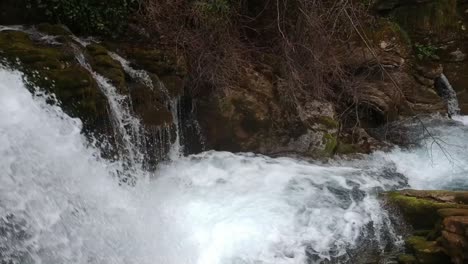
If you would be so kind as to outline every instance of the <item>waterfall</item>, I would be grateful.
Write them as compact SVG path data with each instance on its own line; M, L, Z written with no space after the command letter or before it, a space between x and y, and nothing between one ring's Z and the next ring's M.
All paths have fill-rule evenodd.
M0 121L1 137L0 152L3 158L0 167L4 173L0 179L0 215L4 226L17 226L9 236L1 238L0 247L9 249L0 257L7 259L13 259L14 263L185 263L226 263L260 260L266 263L303 263L308 256L317 258L346 257L346 250L358 249L357 241L361 235L369 238L375 245L380 244L372 233L390 230L386 214L380 207L377 197L371 194L378 188L385 188L385 184L379 181L378 174L351 167L324 167L286 158L272 159L261 156L211 152L179 159L161 168L153 180L144 180L132 188L119 185L112 181L119 164L99 158L98 150L88 144L85 137L80 134L80 121L67 116L56 106L47 105L45 98L31 95L23 84L20 73L2 69L0 73Z
M125 168L127 172L123 172L122 179L124 182L131 181L131 184L135 184L135 176L131 174L136 172L134 170L143 170L142 165L145 158L144 150L146 149L143 128L140 123L140 120L134 116L132 111L131 100L129 97L119 94L114 86L104 77L94 71L86 60L84 55L78 52L76 57L82 67L88 70L92 75L98 84L99 87L108 100L110 115L114 131L114 135L117 139L117 150L120 151L120 158L125 162Z
M448 113L450 117L458 116L460 114L460 110L457 96L456 92L450 83L447 77L442 73L439 78L436 79L436 86L439 93L442 97L446 100L448 108Z
M429 127L435 136L444 140L453 160L447 160L441 151L432 148L429 139L424 147L408 150L395 149L389 153L378 152L360 160L335 160L328 164L313 163L293 158L273 158L252 154L237 154L213 151L176 159L170 163L162 164L156 173L147 178L139 168L131 171L140 179L136 186L119 185L115 178L121 169L122 162L102 159L99 151L81 132L81 120L68 117L58 106L47 104L47 97L43 93L31 94L25 86L22 73L0 67L0 198L0 262L18 264L54 263L131 264L222 264L245 263L286 264L323 263L362 263L376 257L385 259L389 251L400 249L402 239L393 227L389 213L380 204L378 194L382 191L409 187L436 189L467 188L468 156L464 150L468 145L468 128L460 125L442 123ZM124 113L121 97L112 93L112 87L102 87L115 101L117 124L124 124L121 133L131 133L133 117ZM127 166L138 166L139 158Z
M172 141L170 129L169 127L165 127L158 129L157 134L160 140L167 140L171 146L167 153L170 160L174 160L180 157L183 153L183 147L181 143L182 132L181 131L181 119L180 121L181 112L180 97L174 98L176 99L171 99L168 91L162 82L158 80L156 87L163 93L166 99L170 102L168 107L171 111L176 138L174 139L174 143L171 144ZM153 81L150 76L149 73L144 70L136 70L130 66L130 62L125 59L119 55L110 51L109 53L110 56L121 64L125 72L130 76L135 79L139 81L143 84L153 89L155 88ZM166 145L166 142L161 142L160 145L162 144Z
M113 52L109 52L109 55L115 60L119 62L122 66L125 72L133 78L139 81L143 84L153 89L154 89L153 83L150 76L149 75L145 70L137 70L131 67L129 62L119 55ZM167 96L167 91L163 91Z

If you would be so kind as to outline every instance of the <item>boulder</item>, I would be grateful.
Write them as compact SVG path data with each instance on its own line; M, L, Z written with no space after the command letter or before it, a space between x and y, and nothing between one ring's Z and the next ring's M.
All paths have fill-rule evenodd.
M404 190L405 191L392 192L387 195L389 202L398 208L407 222L415 229L422 228L430 228L433 230L417 230L413 232L414 235L406 240L406 244L409 255L403 255L400 263L450 263L461 264L468 263L468 204L466 199L468 192L440 191L426 191Z

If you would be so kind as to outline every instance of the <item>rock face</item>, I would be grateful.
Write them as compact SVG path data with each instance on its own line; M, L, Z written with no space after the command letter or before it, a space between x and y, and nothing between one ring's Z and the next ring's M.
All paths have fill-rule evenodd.
M400 118L425 113L447 113L447 106L442 97L437 93L435 82L443 72L443 67L438 63L417 59L408 35L396 22L387 19L379 18L365 32L370 48L358 37L352 38L345 48L353 53L344 60L344 68L349 69L357 69L354 74L359 83L354 92L345 89L343 99L339 102L333 98L317 100L312 94L301 94L301 101L292 104L287 101L287 94L281 74L274 70L278 65L268 64L261 67L247 66L243 74L244 81L235 87L230 87L228 92L213 90L204 91L196 100L198 118L207 139L207 147L220 150L261 152L267 154L286 153L291 152L314 157L327 157L336 153L368 152L378 146L375 140L367 134L366 130Z
M110 143L114 142L113 135L112 120L109 110L109 99L104 94L102 88L93 75L97 74L106 78L116 89L118 94L132 100L129 104L134 115L142 122L142 126L149 141L157 141L156 138L164 138L175 141L174 130L174 118L171 107L178 107L170 103L175 101L182 96L185 84L186 72L184 62L176 60L171 51L149 50L145 47L145 53L140 52L137 47L119 43L119 50L114 50L129 60L123 62L116 59L111 51L113 47L92 43L84 47L74 38L68 30L60 26L41 24L33 28L25 30L6 29L0 31L0 60L5 61L10 67L19 69L23 72L32 89L36 86L40 87L53 94L64 111L72 117L79 117L83 122L84 132L95 137L107 139ZM85 68L77 58L80 53L92 69ZM147 68L148 81L143 81L142 73L137 71L143 67ZM153 142L155 148L160 148L160 143ZM114 155L111 150L110 156Z
M467 65L468 43L468 2L464 0L431 0L423 1L413 0L409 1L397 0L379 0L375 5L376 12L384 16L391 17L402 29L411 41L414 50L420 61L427 61L442 66L443 71L450 81L457 92L460 101L462 114L468 114L468 94L467 90L468 84Z
M329 47L339 54L351 54L343 60L344 67L359 83L354 88L340 87L339 98L319 98L304 91L293 104L289 98L288 89L281 72L281 60L273 54L263 54L261 63L246 62L240 73L240 81L224 90L217 87L205 87L195 94L183 93L192 89L188 87L190 66L183 53L152 42L145 43L116 40L94 43L81 50L95 72L107 78L117 89L119 93L132 98L132 109L148 130L154 131L173 126L174 101L181 96L187 104L187 111L196 113L207 149L264 153L270 155L293 153L318 158L326 158L336 154L362 152L369 152L379 147L379 142L368 134L371 128L379 127L388 122L423 113L447 113L447 105L434 85L444 72L457 92L462 115L468 113L467 37L468 3L462 0L374 0L374 17L362 27L363 39L357 33L342 47ZM43 24L35 26L42 32L54 36L58 43L51 43L18 31L0 31L0 57L5 58L13 65L18 58L32 82L48 87L57 97L67 113L82 118L86 131L103 135L110 134L110 123L107 117L107 102L89 72L76 61L73 46L80 45L70 37L71 33L62 27ZM34 16L29 20L21 15L20 7L25 5L23 1L4 0L0 4L0 23L25 23L34 22ZM110 50L128 59L132 68L136 70L145 70L154 85L164 84L164 89L155 89L129 74L122 63L112 57ZM35 78L32 72L39 72Z
M252 68L244 68L245 80L237 87L233 87L226 93L211 92L203 94L196 99L198 119L206 137L208 146L218 150L243 151L255 151L266 154L295 153L313 156L328 156L333 154L337 146L337 132L338 124L333 106L329 103L312 100L297 109L290 110L285 108L278 97L278 85L261 72L256 71Z
M391 192L387 194L388 201L399 209L402 215L414 230L413 235L406 240L406 244L409 254L400 256L399 263L450 263L461 264L468 263L468 192L436 191L424 191L406 190L398 192Z

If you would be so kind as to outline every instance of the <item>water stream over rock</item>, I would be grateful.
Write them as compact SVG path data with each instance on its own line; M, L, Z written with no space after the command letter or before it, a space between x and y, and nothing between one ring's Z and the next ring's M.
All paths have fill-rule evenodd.
M382 191L409 187L431 189L468 189L467 172L468 128L461 123L434 117L428 126L432 133L442 144L442 148L434 144L434 137L422 139L418 147L410 149L395 149L388 153L378 152L357 160L334 160L326 164L291 158L274 158L248 153L207 152L184 157L174 149L171 162L160 163L156 172L145 171L142 165L144 153L138 152L144 139L140 137L138 120L130 112L128 105L100 75L93 74L107 98L116 130L124 146L126 159L106 160L92 142L81 133L82 122L65 114L59 106L47 104L47 96L39 92L32 94L25 86L23 73L0 66L0 263L39 263L206 264L274 263L279 264L328 263L367 263L372 256L374 262L391 263L386 256L401 248L401 235L391 222L392 214L384 208L378 196ZM122 170L132 177L134 186L118 184ZM171 107L175 117L180 116L180 101L174 101ZM184 125L178 117L174 119L177 130ZM183 141L177 139L174 146L183 148ZM456 117L466 123L467 118Z

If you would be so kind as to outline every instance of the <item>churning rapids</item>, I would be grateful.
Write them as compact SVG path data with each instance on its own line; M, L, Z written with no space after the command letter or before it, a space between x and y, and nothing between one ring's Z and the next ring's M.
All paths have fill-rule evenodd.
M395 149L388 153L378 152L360 160L349 161L337 160L327 164L312 163L290 158L270 158L258 155L211 152L180 158L160 166L155 174L140 173L136 186L119 186L115 176L120 166L119 162L102 160L98 149L81 134L81 121L69 117L57 106L47 104L47 96L38 92L32 94L25 86L21 73L0 67L0 263L46 264L92 263L97 264L164 264L319 263L330 259L339 263L363 263L356 256L365 256L367 251L387 252L399 247L401 239L391 220L391 214L383 208L377 196L381 191L401 188L448 189L468 189L467 173L468 169L468 130L462 124L466 119L457 117L461 122L449 121L436 118L430 122L429 129L444 142L445 150L439 150L430 140L411 150Z

